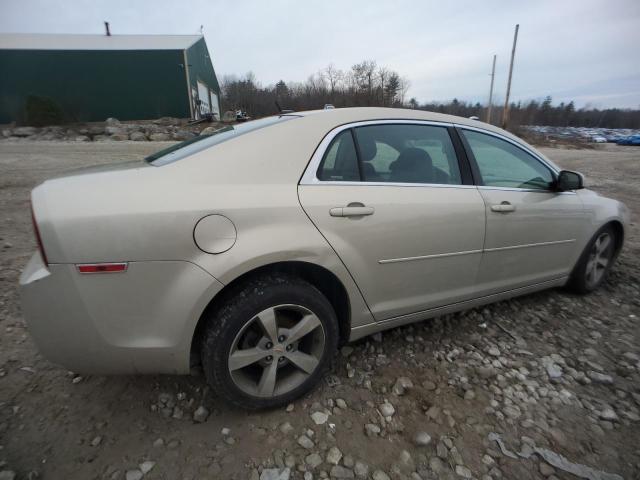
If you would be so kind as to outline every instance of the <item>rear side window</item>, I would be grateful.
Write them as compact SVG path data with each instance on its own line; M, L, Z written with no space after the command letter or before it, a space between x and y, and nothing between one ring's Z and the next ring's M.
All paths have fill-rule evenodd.
M335 137L326 152L319 167L317 174L318 179L324 181L360 181L360 177L358 165L358 160L351 130L344 130Z
M415 183L424 184L461 184L461 175L454 147L446 127L412 124L382 124L354 128L356 140L359 148L363 180L369 182Z
M148 163L155 166L161 166L174 162L231 139L250 132L299 117L293 115L285 116L270 117L237 125L223 127L212 134L208 135L200 135L192 139L177 144L162 150L145 158Z

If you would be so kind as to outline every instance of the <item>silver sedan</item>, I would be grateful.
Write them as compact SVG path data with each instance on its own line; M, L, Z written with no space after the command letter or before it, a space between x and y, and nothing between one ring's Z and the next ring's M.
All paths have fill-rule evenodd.
M400 109L352 108L286 114L232 126L166 149L140 162L46 181L32 192L33 218L39 249L27 265L20 280L23 308L32 335L44 356L74 371L94 373L186 373L199 364L217 393L234 404L251 409L282 405L310 390L323 377L339 345L388 328L544 289L563 286L584 294L598 287L604 280L623 244L629 213L624 205L585 189L581 174L562 170L528 144L505 131L477 121L433 113Z

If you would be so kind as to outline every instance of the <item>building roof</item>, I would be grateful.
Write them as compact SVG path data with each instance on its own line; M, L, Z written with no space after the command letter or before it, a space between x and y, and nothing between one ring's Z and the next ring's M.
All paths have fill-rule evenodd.
M0 50L117 50L185 50L201 39L202 35L112 35L58 34L0 34Z

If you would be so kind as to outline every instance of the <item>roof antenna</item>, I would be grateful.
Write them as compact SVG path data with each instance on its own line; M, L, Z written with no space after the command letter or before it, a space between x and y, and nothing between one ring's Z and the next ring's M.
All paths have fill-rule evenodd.
M278 110L280 114L281 115L285 114L292 113L295 111L291 109L282 109L278 101L276 99L275 103Z
M109 22L105 21L104 22L106 32L106 36L111 36L110 28L109 26Z

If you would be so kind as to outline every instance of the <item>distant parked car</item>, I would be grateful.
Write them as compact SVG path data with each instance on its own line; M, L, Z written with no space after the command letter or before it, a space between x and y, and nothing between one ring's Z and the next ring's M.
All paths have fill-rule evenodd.
M44 182L32 192L32 213L38 249L20 277L22 304L32 338L46 357L78 373L186 373L200 363L209 382L222 398L249 409L286 405L320 382L340 344L389 328L564 284L577 292L588 293L602 284L622 247L630 210L623 204L585 189L581 174L561 169L524 141L499 128L459 117L407 109L343 108L334 110L284 114L227 127L157 152L136 165L114 165L100 172L73 174Z
M619 134L615 133L613 134L607 134L605 137L609 143L617 143L617 142L625 137Z
M640 135L634 135L625 138L619 139L617 142L618 145L631 145L640 146Z
M236 113L236 121L239 122L245 122L251 119L252 118L248 116L247 113L241 110L237 110Z
M592 136L591 140L595 143L607 143L607 139L605 137L596 135L597 136Z
M332 104L325 104L324 106L324 110L328 110L335 109L335 106Z

